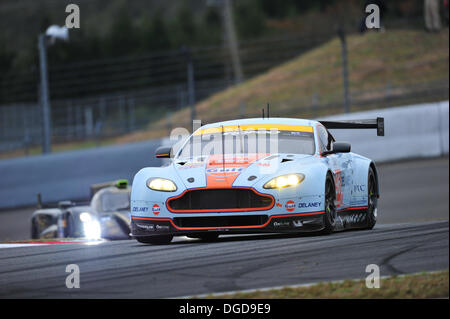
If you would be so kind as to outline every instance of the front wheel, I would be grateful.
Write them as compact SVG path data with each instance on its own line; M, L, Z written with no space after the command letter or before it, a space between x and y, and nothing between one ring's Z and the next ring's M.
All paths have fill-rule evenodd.
M138 237L136 237L137 241L141 243L147 244L151 244L158 245L168 244L172 241L173 237L173 235L158 235L158 236Z
M335 227L337 215L335 203L336 199L336 193L333 178L331 174L328 174L326 179L325 188L325 212L324 219L323 224L324 222L324 228L321 233L328 234L332 233Z

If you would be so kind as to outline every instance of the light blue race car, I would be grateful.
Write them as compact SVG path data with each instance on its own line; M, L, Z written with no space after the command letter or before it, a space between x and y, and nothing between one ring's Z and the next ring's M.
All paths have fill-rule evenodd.
M134 177L131 195L131 236L142 243L161 244L168 243L176 236L185 236L212 241L222 234L245 233L282 233L315 232L327 233L353 228L372 229L376 223L378 198L380 194L377 170L374 162L367 158L350 152L351 147L349 143L336 142L329 129L376 129L379 136L384 136L384 118L339 122L281 118L255 118L221 122L202 126L183 142L170 147L160 147L156 152L157 158L170 158L170 164L163 167L149 167L141 169Z

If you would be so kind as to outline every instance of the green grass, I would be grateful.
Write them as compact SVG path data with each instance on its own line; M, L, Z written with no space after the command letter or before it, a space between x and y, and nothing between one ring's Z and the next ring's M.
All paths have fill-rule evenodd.
M364 280L352 281L354 280L346 280L342 282L328 283L321 283L309 286L299 287L294 288L290 287L269 290L209 296L206 298L231 299L332 299L340 298L357 299L404 299L417 298L421 299L428 298L449 298L449 270L432 273L423 273L401 276L382 278L380 282L380 288L367 288Z

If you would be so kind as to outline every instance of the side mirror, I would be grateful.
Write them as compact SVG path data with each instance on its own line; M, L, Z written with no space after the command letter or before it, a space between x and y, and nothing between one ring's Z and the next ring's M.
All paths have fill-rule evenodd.
M351 150L351 144L343 142L336 142L332 144L332 149L333 150L324 152L322 155L326 155L340 153L349 153Z
M155 157L158 158L169 158L171 157L172 149L170 146L160 146L162 147L158 147L155 152Z
M339 142L335 142L337 143L333 143L333 150L332 148L333 153L349 153L351 150L351 146L349 143Z

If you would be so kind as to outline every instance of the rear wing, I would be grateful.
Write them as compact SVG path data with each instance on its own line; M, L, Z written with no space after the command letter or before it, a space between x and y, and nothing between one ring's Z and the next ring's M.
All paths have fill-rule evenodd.
M384 118L380 117L375 118L377 119L358 120L336 121L318 121L328 129L377 129L377 136L384 136Z

